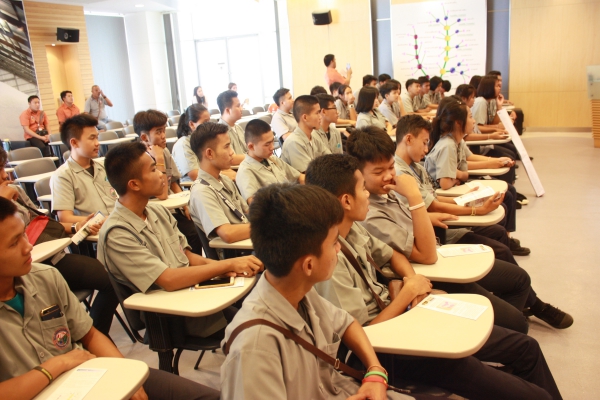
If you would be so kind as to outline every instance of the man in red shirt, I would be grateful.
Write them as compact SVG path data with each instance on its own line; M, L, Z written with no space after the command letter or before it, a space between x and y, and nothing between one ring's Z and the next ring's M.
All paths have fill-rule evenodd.
M334 54L327 54L324 58L324 62L327 68L325 76L326 87L329 88L332 83L337 82L349 86L352 74L352 69L348 67L346 71L347 72L346 77L342 76L336 69L336 60Z
M62 92L61 92L60 96L63 103L57 110L56 114L60 125L61 125L68 119L76 115L80 115L80 110L74 103L73 95L71 91L67 90Z
M50 149L47 144L49 141L51 133L47 117L44 111L40 110L40 100L37 95L33 95L28 98L29 107L20 116L20 123L23 128L25 141L26 140L30 142L31 146L39 148L43 155L44 156L51 156Z

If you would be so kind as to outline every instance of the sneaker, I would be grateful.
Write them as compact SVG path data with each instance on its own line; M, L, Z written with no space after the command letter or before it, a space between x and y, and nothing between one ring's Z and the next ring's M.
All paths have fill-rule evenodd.
M509 250L510 248L512 254L516 256L526 256L530 254L530 249L525 247L522 247L519 240L514 238L510 238L509 241Z
M517 192L517 200L516 198L517 203L522 204L520 205L525 205L529 204L529 202L527 198L522 194Z
M557 329L565 329L571 326L574 322L573 318L569 314L562 311L556 307L546 303L540 311L534 312L529 309L530 314L540 319Z

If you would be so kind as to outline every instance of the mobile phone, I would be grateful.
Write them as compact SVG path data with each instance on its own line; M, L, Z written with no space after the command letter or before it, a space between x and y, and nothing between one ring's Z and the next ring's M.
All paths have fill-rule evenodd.
M197 289L209 288L222 287L231 286L234 284L235 278L236 277L227 277L223 278L215 278L205 281L199 283L195 285L196 290Z
M346 68L347 70L351 68L351 64L349 63L347 63Z
M55 304L44 309L40 312L40 316L42 321L46 321L62 317L63 315L62 311L61 311L59 305Z

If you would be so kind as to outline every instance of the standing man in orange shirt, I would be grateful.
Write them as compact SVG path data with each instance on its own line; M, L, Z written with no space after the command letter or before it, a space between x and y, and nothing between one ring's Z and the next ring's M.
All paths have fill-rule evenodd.
M60 96L63 103L57 110L56 114L60 125L62 125L65 121L67 119L80 114L80 110L74 103L73 95L71 91L67 90L62 92L61 92Z
M44 111L40 109L40 100L37 95L33 95L28 98L29 107L20 116L20 123L23 128L25 141L26 140L30 142L31 146L39 148L44 157L51 156L50 149L47 144L51 133L47 117Z
M352 69L348 66L346 73L346 77L342 76L336 69L336 60L334 54L327 54L324 58L324 63L327 68L325 76L326 87L329 88L332 83L337 82L349 86L352 74Z

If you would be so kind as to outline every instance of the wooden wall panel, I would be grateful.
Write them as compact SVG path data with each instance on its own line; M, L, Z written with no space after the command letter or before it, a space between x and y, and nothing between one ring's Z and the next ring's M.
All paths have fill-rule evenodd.
M79 108L83 109L85 97L89 96L93 80L92 70L84 12L82 6L74 6L24 1L24 5L32 49L36 73L42 106L48 116L52 133L58 133L58 122L56 117L57 101L54 97L46 51L46 46L56 42L56 28L61 27L79 29L79 43L68 45L77 47L80 72L79 87L63 88L72 90L75 97L75 102ZM76 83L79 79L67 80Z
M600 32L597 27L597 23L600 19L600 0L511 0L510 89L509 98L525 111L525 126L544 127L590 127L592 122L586 86L586 66L600 64Z

